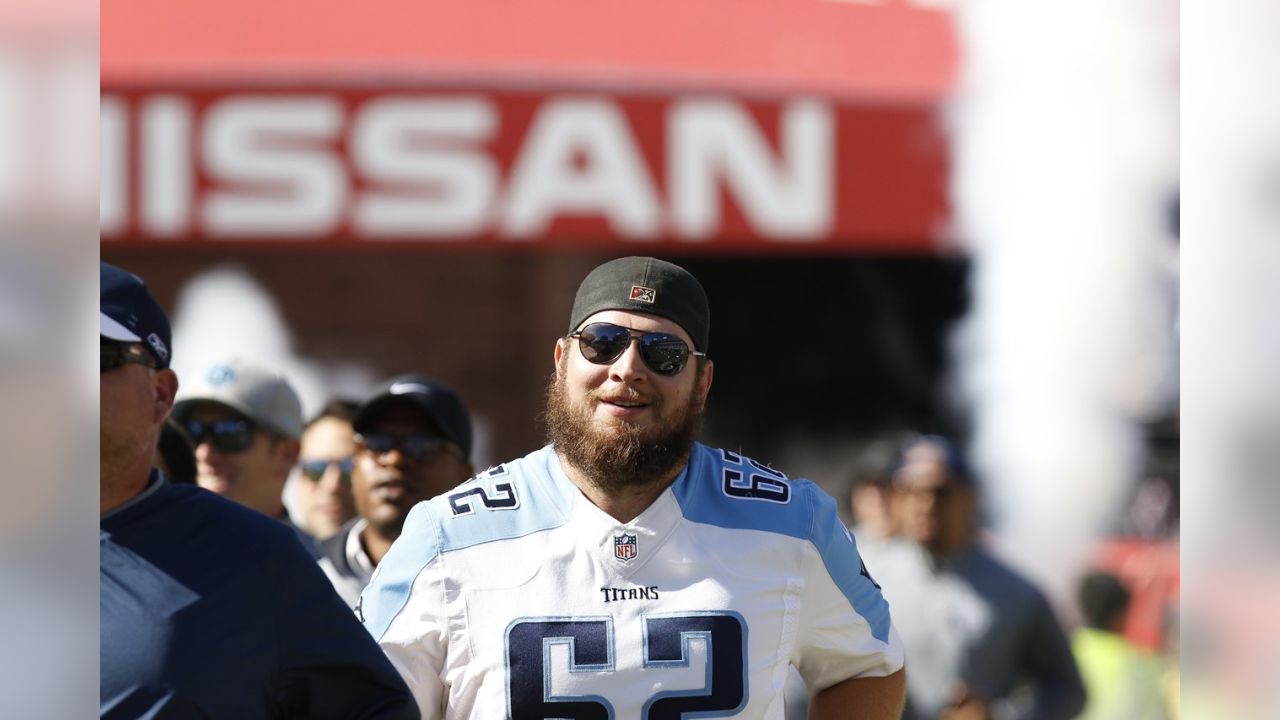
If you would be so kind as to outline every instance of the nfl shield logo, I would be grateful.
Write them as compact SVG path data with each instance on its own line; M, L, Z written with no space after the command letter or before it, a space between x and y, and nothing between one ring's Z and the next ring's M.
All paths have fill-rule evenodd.
M625 562L634 559L637 555L637 535L623 534L614 538L614 549L615 557L620 560Z
M630 293L630 300L652 304L656 302L656 292L654 289L641 286L632 286Z

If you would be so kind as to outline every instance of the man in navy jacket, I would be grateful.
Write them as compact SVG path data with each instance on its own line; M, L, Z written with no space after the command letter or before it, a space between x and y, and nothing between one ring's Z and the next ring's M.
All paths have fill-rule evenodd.
M401 679L287 526L197 487L172 485L151 466L159 430L172 405L179 381L170 368L169 322L139 278L105 263L101 265L100 606L100 715L105 718L419 718L418 710Z

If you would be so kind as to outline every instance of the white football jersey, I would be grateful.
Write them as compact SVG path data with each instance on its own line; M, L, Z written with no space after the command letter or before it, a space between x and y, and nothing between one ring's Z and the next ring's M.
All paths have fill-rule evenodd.
M738 454L695 444L688 466L651 506L630 523L620 523L587 500L566 476L551 446L489 470L448 493L416 506L361 597L360 617L406 680L427 718L589 718L627 720L692 717L783 718L783 689L790 665L796 665L810 688L823 688L852 676L885 676L903 667L903 652L882 594L861 563L852 537L837 517L834 501L809 481L795 480Z

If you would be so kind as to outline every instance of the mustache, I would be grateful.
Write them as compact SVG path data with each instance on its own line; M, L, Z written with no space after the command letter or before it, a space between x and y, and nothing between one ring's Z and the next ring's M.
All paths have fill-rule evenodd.
M661 407L661 400L642 393L630 386L624 386L606 393L599 390L595 390L588 394L588 398L593 401L640 403L657 407Z

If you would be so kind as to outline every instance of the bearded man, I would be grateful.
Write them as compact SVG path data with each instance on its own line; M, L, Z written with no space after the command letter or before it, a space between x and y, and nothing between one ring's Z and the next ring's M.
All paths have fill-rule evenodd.
M793 665L813 692L809 717L900 718L906 691L902 649L882 594L864 567L832 499L807 480L796 480L736 452L711 448L695 442L715 367L707 356L710 316L706 293L690 272L655 258L628 257L605 263L591 272L577 290L567 334L556 341L546 414L549 445L523 458L491 468L453 490L415 507L360 600L361 619L412 689L424 717L596 718L783 717L783 684Z

